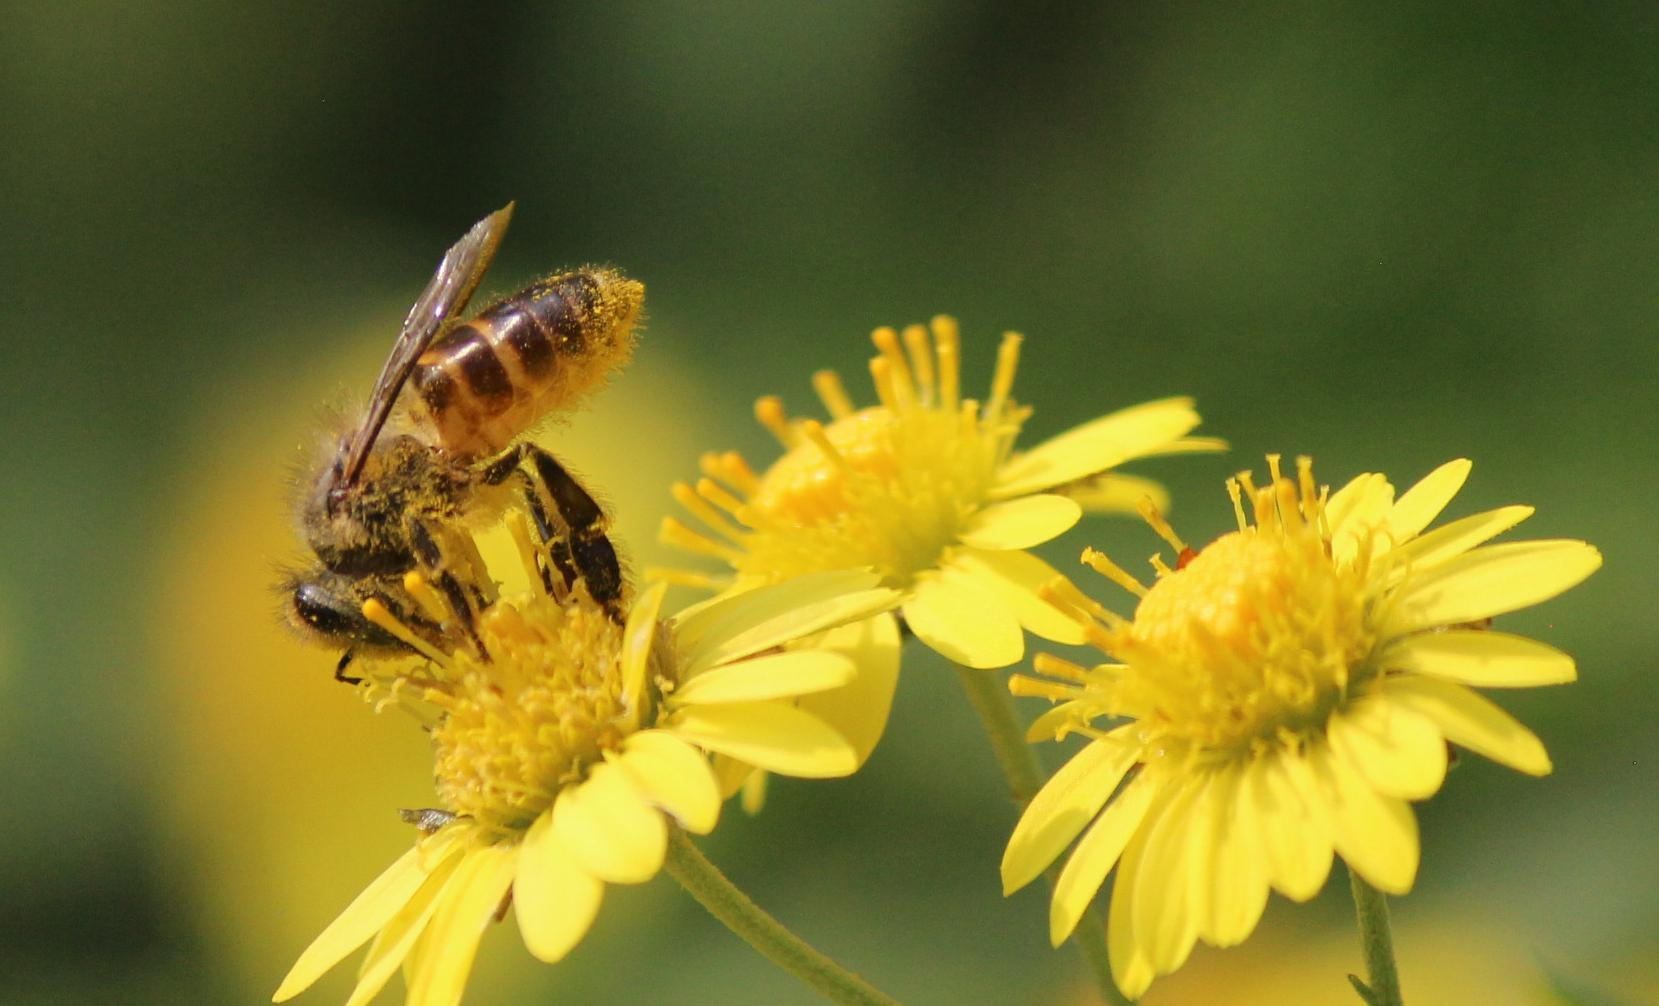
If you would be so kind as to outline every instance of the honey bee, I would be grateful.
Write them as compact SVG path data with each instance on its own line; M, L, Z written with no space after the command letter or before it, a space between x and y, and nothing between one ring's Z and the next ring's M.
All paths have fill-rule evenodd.
M410 647L364 616L364 602L377 598L413 633L445 650L476 639L472 616L493 598L494 587L467 531L494 523L517 497L522 499L544 545L539 571L548 590L560 596L580 582L611 617L621 622L624 587L620 561L605 531L606 515L591 495L550 452L518 439L547 414L572 408L630 356L644 286L608 268L591 267L551 276L490 305L468 321L456 321L482 279L511 219L512 203L475 224L448 252L411 309L374 386L364 417L336 443L330 459L307 485L299 507L300 525L317 563L284 581L289 619L303 634L346 649L335 672L340 680L356 654L406 654ZM405 574L418 569L458 616L452 625L431 620L405 588ZM397 408L407 385L411 399Z

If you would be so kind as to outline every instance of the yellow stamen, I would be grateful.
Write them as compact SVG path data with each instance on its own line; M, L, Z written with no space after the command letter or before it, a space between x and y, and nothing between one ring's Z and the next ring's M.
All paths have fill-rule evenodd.
M881 406L891 411L897 411L902 396L898 390L890 361L886 358L877 356L869 360L869 369L874 387L877 393Z
M1006 332L999 347L997 363L991 387L991 393L985 409L987 421L994 422L1000 417L1012 388L1016 373L1022 336L1013 332Z
M1237 524L1238 530L1242 532L1248 529L1248 524L1242 504L1240 483L1236 478L1229 478L1226 482L1226 490L1231 500Z
M1298 488L1288 480L1279 480L1274 486L1281 523L1288 530L1293 531L1302 528L1305 524L1299 505Z
M754 412L757 422L770 432L786 449L794 445L795 439L789 425L787 414L780 398L776 396L763 396L755 402Z
M742 555L741 550L718 542L695 531L673 516L663 517L659 530L659 541L666 545L682 548L688 551L721 559L734 564Z
M412 570L405 574L403 581L404 589L417 603L425 615L431 620L440 624L451 624L454 619L454 613L447 601L420 572Z
M676 502L689 511L716 533L735 543L741 543L743 531L732 524L717 510L706 501L689 485L683 482L676 482L671 487L671 493Z
M932 405L936 390L933 352L926 328L920 325L913 324L906 327L902 334L915 376L921 402L925 406Z
M1145 596L1148 591L1147 587L1131 574L1115 563L1104 553L1092 548L1086 548L1081 555L1081 562L1129 592L1139 597Z
M1057 577L1039 587L1039 596L1062 609L1086 615L1110 624L1122 621L1122 617L1087 595L1066 577ZM1145 591L1134 591L1141 594Z
M1074 700L1087 693L1075 687L1034 678L1023 674L1015 674L1010 676L1008 683L1009 690L1013 695L1023 697L1037 697L1060 701Z
M1167 543L1179 554L1186 551L1188 547L1175 531L1172 526L1163 516L1150 497L1144 497L1137 503L1137 510L1147 524Z
M890 327L882 327L873 331L871 338L883 358L889 362L895 388L901 403L908 405L914 402L915 379L900 344L898 334Z
M760 488L760 481L758 476L738 452L729 451L723 453L707 452L700 459L700 470L709 477L723 481L737 490L750 496Z
M361 613L366 620L385 631L438 666L450 667L450 658L413 633L377 598L368 598L361 606Z
M945 315L939 315L932 319L931 325L939 368L940 405L945 409L954 410L958 405L960 389L960 341L958 325L955 319Z
M1033 660L1033 669L1039 673L1051 677L1083 683L1087 683L1090 676L1087 668L1074 662L1046 652L1039 652Z
M529 584L537 584L541 582L541 568L537 560L538 550L531 538L528 521L523 512L515 509L508 516L507 525L522 567Z
M854 407L838 373L834 370L824 369L814 373L811 378L812 384L827 412L832 418L841 419L853 413Z
M698 481L696 489L698 495L727 513L736 516L746 508L744 501L710 478L703 478Z
M849 466L846 460L829 438L822 424L815 420L805 420L801 425L801 434L818 448L826 458L842 470L848 470Z
M1296 460L1299 486L1304 508L1312 520L1321 509L1318 505L1318 491L1312 473L1312 460L1310 456L1300 455Z
M1149 557L1149 564L1154 568L1155 572L1160 578L1171 575L1175 570L1168 566L1166 562L1160 554L1155 554Z

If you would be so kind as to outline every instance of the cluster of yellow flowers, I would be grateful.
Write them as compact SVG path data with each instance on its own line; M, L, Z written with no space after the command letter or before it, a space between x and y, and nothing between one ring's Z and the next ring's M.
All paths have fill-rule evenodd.
M1192 435L1200 416L1184 397L1132 405L1024 449L1016 444L1031 410L1011 397L1022 339L1005 335L985 399L963 396L957 325L942 317L925 326L876 330L870 369L878 404L858 408L833 371L813 375L827 420L790 418L776 398L761 399L755 413L784 451L759 471L734 452L704 455L699 480L672 487L687 520L665 518L663 540L724 564L728 571L653 570L620 627L579 590L557 598L541 586L523 525L510 520L526 564L526 589L504 592L477 620L477 645L374 671L363 688L378 702L410 709L432 733L440 808L411 815L421 837L302 953L275 996L286 1001L366 942L370 945L351 1004L369 1002L401 967L411 1005L458 1003L483 929L512 910L531 954L556 962L586 934L608 884L642 883L661 871L679 832L709 833L730 795L759 810L769 774L825 778L856 772L886 729L906 632L961 667L995 670L1024 660L1024 632L1107 655L1093 666L1042 652L1009 689L1056 702L1029 730L1034 743L1080 734L1089 741L1026 805L1001 862L1005 893L1028 885L1070 850L1054 884L1049 933L1056 946L1072 934L1114 867L1106 943L1115 983L1131 999L1184 962L1196 942L1236 945L1255 929L1271 889L1303 902L1323 888L1335 854L1375 890L1402 894L1414 884L1420 846L1411 803L1439 790L1452 744L1535 776L1551 769L1540 740L1473 688L1537 686L1573 680L1573 659L1547 645L1491 629L1491 617L1547 600L1587 577L1601 562L1593 546L1568 540L1487 543L1532 513L1510 505L1429 528L1469 476L1468 461L1447 462L1400 495L1382 474L1361 474L1334 492L1316 482L1311 461L1270 455L1263 483L1243 471L1227 481L1238 530L1190 548L1166 521L1163 488L1115 469L1139 458L1222 450L1222 441ZM1092 549L1083 562L1138 599L1131 615L1113 612L1028 550L1068 532L1084 513L1140 513L1172 550L1148 585ZM669 582L709 587L715 596L668 616L662 609Z

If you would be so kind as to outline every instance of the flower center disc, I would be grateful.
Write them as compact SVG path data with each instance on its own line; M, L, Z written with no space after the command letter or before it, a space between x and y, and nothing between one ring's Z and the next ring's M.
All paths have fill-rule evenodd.
M492 660L482 661L463 651L454 654L453 691L444 701L446 714L432 731L438 794L450 810L504 830L522 829L551 804L560 787L575 780L608 749L616 748L628 732L619 663L624 631L597 606L578 597L564 604L537 594L515 602L497 601L478 619L479 634Z
M1348 669L1362 661L1372 644L1365 625L1363 580L1355 571L1339 569L1326 554L1322 538L1310 525L1287 528L1271 526L1226 535L1202 550L1186 567L1160 578L1141 601L1119 653L1130 665L1120 680L1117 697L1124 710L1160 726L1173 738L1210 749L1228 750L1320 724L1350 685Z
M828 455L820 444L807 440L796 445L768 470L748 505L754 533L737 568L779 577L816 570L873 566L889 586L904 587L917 572L934 567L988 491L994 471L996 445L975 419L937 407L867 408L825 426L824 434L836 455Z

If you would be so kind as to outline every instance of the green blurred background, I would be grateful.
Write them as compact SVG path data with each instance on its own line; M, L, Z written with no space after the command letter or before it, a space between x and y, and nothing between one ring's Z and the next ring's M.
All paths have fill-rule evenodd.
M0 1003L263 1002L300 949L409 840L393 809L430 802L422 739L329 681L330 656L295 644L275 621L274 566L294 555L286 483L327 413L362 396L405 308L444 248L485 211L516 198L519 215L489 284L501 290L562 264L612 260L647 282L650 325L636 364L592 409L549 436L608 496L635 557L660 562L652 537L670 479L692 475L698 450L735 445L763 464L774 449L748 418L752 398L773 390L805 410L811 369L838 366L864 400L868 329L951 311L963 320L971 384L986 381L998 331L1029 335L1017 396L1035 405L1034 438L1133 400L1190 392L1234 454L1144 466L1176 491L1178 527L1202 541L1230 524L1221 479L1269 450L1314 453L1325 482L1380 468L1402 487L1453 455L1478 461L1453 516L1516 500L1538 505L1527 535L1587 537L1606 552L1606 568L1569 596L1505 621L1580 656L1580 684L1498 697L1543 735L1558 769L1538 782L1469 758L1421 813L1425 853L1418 891L1394 905L1408 1002L1553 1002L1552 985L1583 1003L1659 1002L1654 581L1659 369L1659 10L1646 3L1246 7L946 4L478 5L472 12L398 4L10 3L0 41L0 266L9 330L0 381L5 481L0 524ZM999 898L995 867L1013 816L967 706L946 670L913 651L887 739L865 772L844 782L779 784L762 818L732 813L708 847L741 883L810 938L908 1003L1089 1002L1074 953L1048 949L1041 893ZM487 939L468 1002L813 1002L664 880L611 893L593 934L558 968L534 966L507 925ZM1340 882L1311 907L1276 902L1243 949L1200 953L1146 1002L1350 1002L1341 975L1361 967ZM1048 554L1063 564L1087 541L1134 563L1156 546L1144 527L1098 521ZM300 1002L340 1001L349 965Z

